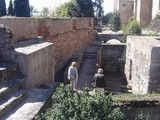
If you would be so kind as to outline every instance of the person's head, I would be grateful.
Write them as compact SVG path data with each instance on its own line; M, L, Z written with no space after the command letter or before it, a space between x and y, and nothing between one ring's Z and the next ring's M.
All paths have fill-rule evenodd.
M75 62L72 62L71 66L76 67L77 65L78 64L74 61Z
M103 69L101 68L99 68L97 72L97 73L102 74L103 73Z

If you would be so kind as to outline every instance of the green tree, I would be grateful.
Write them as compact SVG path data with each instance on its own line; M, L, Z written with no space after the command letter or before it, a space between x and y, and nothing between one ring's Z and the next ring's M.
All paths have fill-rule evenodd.
M131 35L137 35L141 34L141 29L140 25L139 25L137 20L133 19L132 20L131 19L127 25L127 33Z
M30 17L30 9L29 0L15 0L14 2L14 6L15 14L17 17Z
M8 10L8 15L13 16L15 15L13 4L12 0L10 0Z
M103 16L102 20L103 24L107 24L106 25L110 22L108 21L112 21L110 19L112 18L114 14L111 12L109 13L108 13L104 16Z
M60 4L62 5L58 6L54 12L53 18L54 17L68 17L67 10L67 4L66 6L67 3L63 4Z
M77 3L80 9L80 11L82 15L82 17L94 17L94 13L92 0L76 0Z
M43 7L42 11L40 12L42 12L41 16L44 17L48 17L50 12L49 8L47 7Z
M123 24L121 29L122 29L124 34L123 39L124 42L126 42L128 34L129 35L140 35L141 33L141 28L137 20L133 17L132 16L129 20L128 24L126 25L127 24Z
M82 17L82 15L80 11L80 8L75 0L73 2L73 0L70 2L68 2L67 7L67 13L69 17Z
M70 18L75 17L80 17L83 15L80 13L80 9L76 1L74 0L69 1L71 2L67 2L63 4L62 4L58 7L57 7L55 11L53 11L51 16L54 17L72 17Z
M7 15L6 14L6 4L5 0L0 0L0 17L3 16Z
M31 5L30 8L30 15L33 16L35 14L33 13L38 13L37 9L35 8L33 8L35 7Z
M115 32L116 32L120 30L121 28L121 21L119 13L114 13L111 19L110 18L111 30Z

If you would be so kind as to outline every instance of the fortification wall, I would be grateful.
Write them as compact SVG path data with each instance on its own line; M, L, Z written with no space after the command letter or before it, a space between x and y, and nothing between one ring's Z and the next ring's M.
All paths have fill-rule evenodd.
M95 37L95 35L96 35L94 30L93 19L91 18L68 19L59 19L41 18L0 18L0 24L3 24L9 27L13 33L14 34L13 41L16 42L38 38L36 37L41 36L44 38L44 41L48 41L53 43L54 48L54 52L56 63L54 64L61 64L66 60L72 56L72 55L88 46Z
M150 22L152 17L152 0L137 0L137 17L136 17L140 25L143 27L147 26Z
M134 4L134 0L119 0L119 12L121 17L122 23L126 23L124 24L128 23L129 18L132 16L133 16Z
M160 67L160 60L159 62L160 54L160 46L159 48L160 41L155 39L154 37L135 36L129 36L127 40L126 62L125 69L126 76L129 83L132 87L133 93L140 94L144 94L150 92L160 92L160 73L159 75Z

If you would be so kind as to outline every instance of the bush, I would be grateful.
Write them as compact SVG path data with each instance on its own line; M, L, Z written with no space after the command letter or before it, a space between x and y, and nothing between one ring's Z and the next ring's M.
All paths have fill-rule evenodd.
M149 120L149 117L148 116L143 114L144 113L140 113L135 119L136 120Z
M119 31L121 28L121 23L120 14L118 13L114 13L110 20L109 21L110 25L111 23L111 30L115 32Z
M112 99L111 95L105 96L107 95L100 94L96 94L93 96L92 97L89 93L89 89L86 89L82 92L72 92L69 86L67 86L61 85L57 90L55 94L52 97L53 101L53 105L52 108L47 111L45 116L47 120L123 120L123 114L120 110L120 109L114 106L114 102Z
M108 13L104 16L102 17L102 21L104 25L110 24L109 23L110 20L114 14L111 12L109 13Z
M125 34L130 35L137 35L141 34L141 29L140 25L139 25L137 20L132 17L129 19L129 21L127 25L122 25L122 29Z
M141 27L140 26L136 20L133 20L129 22L127 26L128 27L128 31L127 31L129 35L137 35L141 34Z
M137 20L134 19L136 18L131 17L129 20L128 24L127 25L123 24L121 27L121 29L122 29L124 33L123 40L126 41L128 35L140 35L141 33L141 29L140 25L139 25Z

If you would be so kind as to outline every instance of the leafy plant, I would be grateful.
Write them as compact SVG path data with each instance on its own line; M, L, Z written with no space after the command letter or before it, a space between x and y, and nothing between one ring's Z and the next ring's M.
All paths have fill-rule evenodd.
M136 120L149 120L149 117L148 116L143 114L143 113L139 114L135 119Z
M141 28L138 22L135 18L131 17L129 20L128 24L127 25L123 24L121 27L121 29L122 29L124 33L123 40L126 41L128 35L140 35L141 33Z
M115 32L119 31L121 28L121 23L120 14L116 12L117 13L114 13L109 22L111 25L111 30Z
M115 107L114 102L112 99L111 95L105 96L107 95L101 94L96 94L93 96L92 97L89 93L89 89L86 88L86 89L81 92L72 92L70 87L68 86L60 85L60 86L52 97L53 101L53 106L47 111L45 115L47 120L90 120L123 120L124 116L123 114L118 107Z

